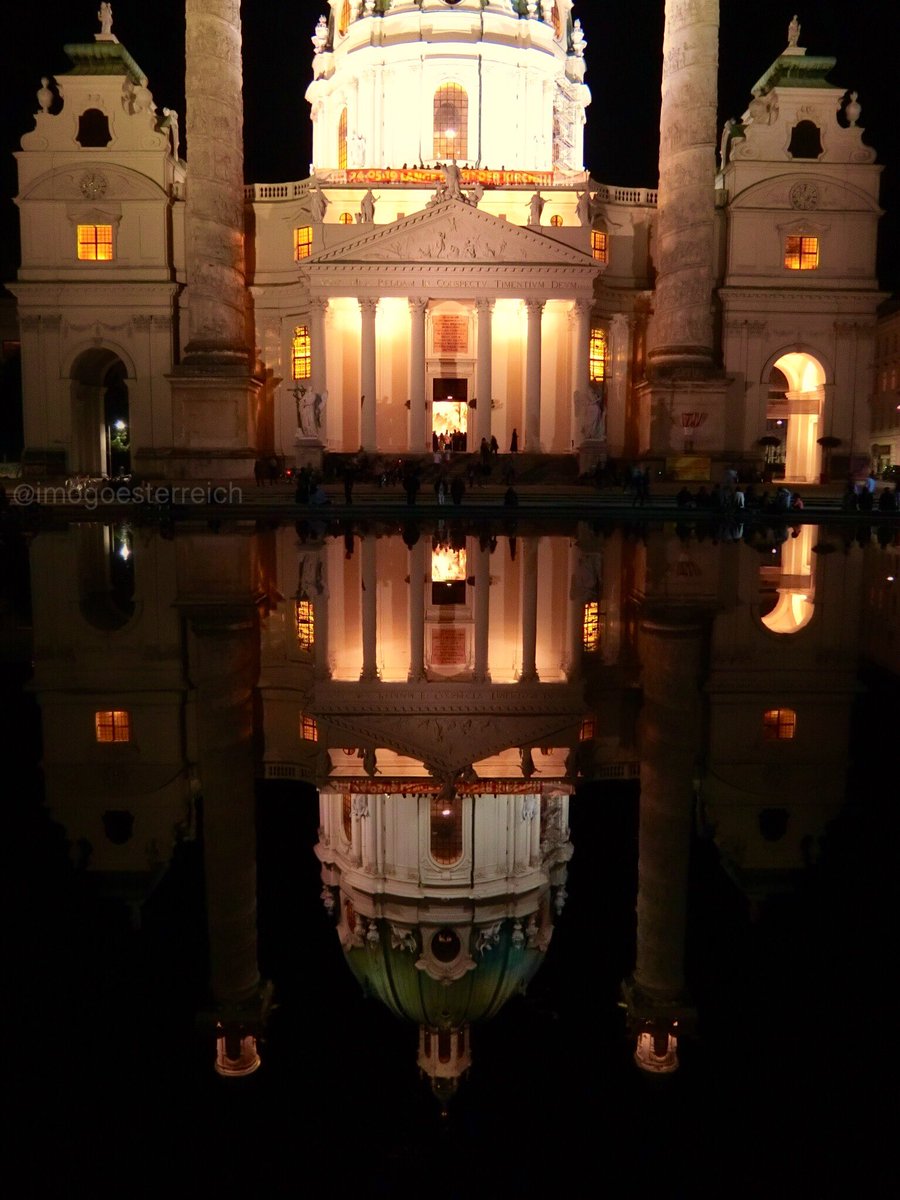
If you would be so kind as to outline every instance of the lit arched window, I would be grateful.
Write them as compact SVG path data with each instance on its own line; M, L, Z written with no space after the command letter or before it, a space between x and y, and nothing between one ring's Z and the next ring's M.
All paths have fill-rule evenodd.
M295 601L295 616L298 645L301 650L308 651L313 650L315 643L315 620L313 602L307 599Z
M353 215L349 212L342 212L339 217L339 223L343 225L353 225Z
M778 740L790 740L794 738L796 729L796 714L794 710L787 708L778 708L765 711L763 718L763 733L765 741Z
M592 328L591 332L589 353L590 379L592 383L601 383L605 381L607 376L607 368L608 346L606 334L602 329Z
M462 856L462 800L457 797L450 800L440 796L436 796L431 799L430 812L431 829L430 840L431 856L435 862L444 865L451 865L459 861Z
M591 601L584 604L583 619L583 647L586 652L596 652L600 646L600 623L599 602Z
M605 231L597 230L592 230L591 235L591 247L592 257L597 261L606 263L608 260L608 236Z
M337 168L343 170L347 168L348 121L347 110L345 107L341 112L338 123L337 146Z
M343 0L338 21L338 31L341 36L346 35L351 21L351 10L349 0Z
M296 380L309 379L311 374L311 344L309 326L303 325L295 328L292 340L292 378Z
M462 160L468 157L467 135L468 129L468 97L463 87L453 82L442 85L436 92L434 97L433 136L433 158L438 159L455 159Z
M550 225L553 227L561 227L563 224L563 217L559 214L554 214L550 219Z

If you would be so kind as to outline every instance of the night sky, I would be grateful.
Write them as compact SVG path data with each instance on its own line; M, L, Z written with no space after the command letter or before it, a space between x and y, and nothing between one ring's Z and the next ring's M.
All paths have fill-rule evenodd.
M587 35L588 77L594 100L588 111L586 163L597 181L620 185L655 186L657 178L659 84L664 0L630 0L623 4L583 0L575 5ZM310 40L318 15L328 9L324 0L244 0L246 178L256 182L300 179L307 176L310 158L309 107L303 95L311 77L312 48ZM800 8L801 42L811 54L836 56L833 83L858 91L866 140L875 147L885 168L882 205L889 212L882 222L881 284L888 289L900 289L900 150L892 89L897 45L895 26L877 16L876 0L816 0ZM11 154L31 125L41 75L65 71L68 64L62 49L66 42L89 41L98 29L96 0L47 0L35 6L16 4L4 12L2 136L0 143ZM787 44L787 25L796 1L757 0L751 5L722 0L720 123L745 111L752 86ZM183 110L183 0L114 0L114 31L146 73L157 104ZM2 279L12 278L18 262L15 209L8 200L2 202ZM11 156L3 155L0 194L15 195L15 166Z

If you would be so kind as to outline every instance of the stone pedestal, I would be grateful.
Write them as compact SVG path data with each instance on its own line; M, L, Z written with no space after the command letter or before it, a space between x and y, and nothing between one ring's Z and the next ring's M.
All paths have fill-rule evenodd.
M703 477L716 479L720 466L730 464L732 455L722 448L726 443L726 400L730 380L724 377L711 376L705 379L654 378L641 384L636 390L640 411L640 427L647 432L647 440L642 447L645 456L653 460L653 466L675 477L679 460L686 455L705 460Z
M262 383L240 368L185 367L170 376L173 413L174 447L146 451L140 456L139 469L149 475L169 479L252 479L256 457L255 440L256 411Z

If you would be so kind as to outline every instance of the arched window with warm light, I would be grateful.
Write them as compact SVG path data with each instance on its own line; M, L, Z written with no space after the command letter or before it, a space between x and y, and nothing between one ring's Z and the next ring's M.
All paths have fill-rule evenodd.
M95 736L98 743L126 743L131 741L131 721L129 712L122 710L106 710L95 712Z
M348 164L348 118L347 109L345 108L341 111L338 123L337 144L337 163L338 169L345 170Z
M436 795L430 802L430 844L431 856L435 863L447 866L457 863L462 858L463 844L462 834L463 802L458 796L451 799Z
M789 708L777 708L764 711L763 718L763 732L764 740L771 741L791 740L795 737L796 727L796 712Z
M433 158L438 159L452 159L463 160L468 158L468 97L464 88L458 84L447 83L440 86L434 95L433 124Z
M292 342L291 356L292 360L292 380L298 380L309 379L311 374L311 344L309 327L305 325L295 327Z
M353 214L345 211L340 214L339 219L339 223L343 225L353 225Z
M592 328L590 339L589 354L590 382L597 384L605 383L607 377L608 355L608 342L606 332L599 328Z
M338 32L342 37L347 34L351 20L351 11L350 0L343 0L338 19Z
M583 617L583 650L588 653L596 652L600 647L600 622L599 603L595 601L590 601L584 604Z
M553 214L550 219L550 226L555 227L562 227L564 223L563 217L559 214Z

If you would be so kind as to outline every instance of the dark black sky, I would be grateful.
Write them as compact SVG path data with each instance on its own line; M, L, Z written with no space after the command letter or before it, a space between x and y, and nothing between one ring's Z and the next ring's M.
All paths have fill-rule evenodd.
M876 0L813 0L804 7L801 0L755 0L752 5L722 0L720 122L745 110L752 85L786 45L787 23L798 6L804 44L811 54L833 55L839 60L831 76L835 84L859 91L865 135L886 167L882 199L885 210L880 273L884 287L900 288L900 151L895 110L897 39L895 22L876 17ZM583 0L575 5L587 35L588 82L593 92L587 127L587 164L597 180L617 184L655 186L663 0ZM272 181L305 177L310 159L309 110L303 95L311 76L311 36L319 13L327 10L325 0L244 0L246 171L248 181ZM31 6L17 4L3 15L1 141L3 150L0 198L16 193L13 152L22 133L31 128L40 76L66 70L65 42L90 40L97 29L97 0L46 0ZM183 85L184 0L114 0L114 30L147 74L157 102L184 112ZM0 199L3 213L0 259L7 280L17 265L14 211L9 201Z

